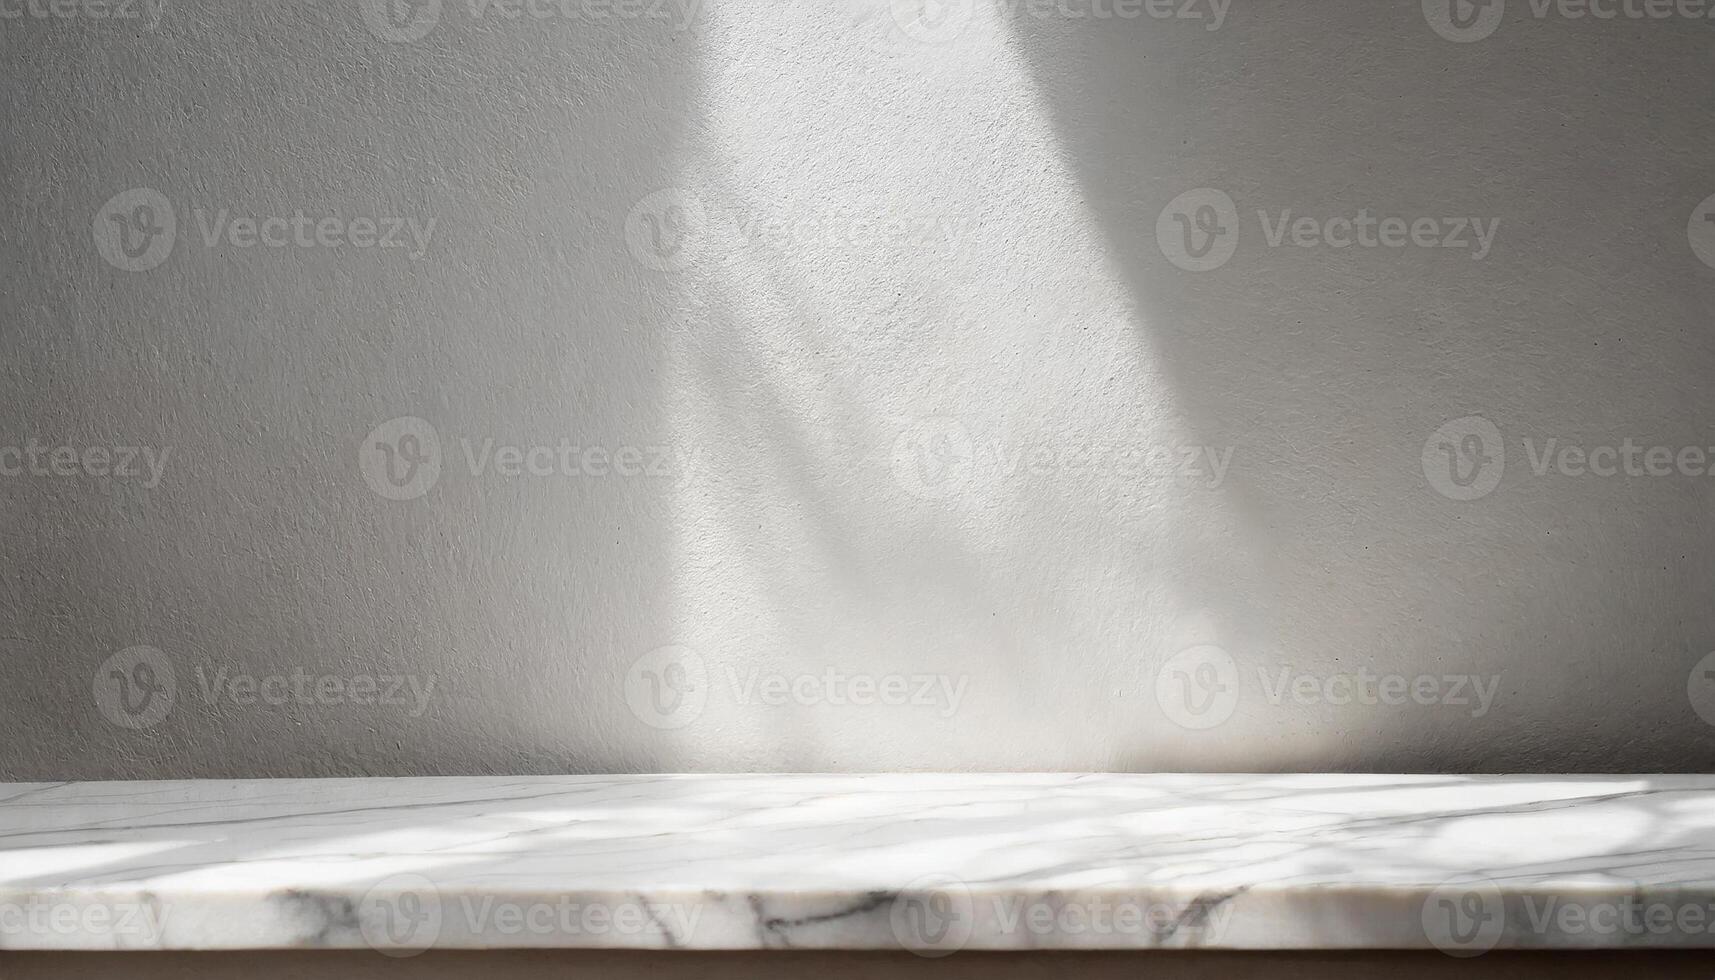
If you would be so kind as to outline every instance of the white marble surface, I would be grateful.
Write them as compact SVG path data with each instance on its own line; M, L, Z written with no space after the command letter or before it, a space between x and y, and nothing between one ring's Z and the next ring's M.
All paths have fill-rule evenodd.
M0 784L0 949L365 948L403 954L434 947L776 948L911 949L931 955L963 949L1204 948L1248 949L1437 948L1462 956L1495 948L1710 947L1715 930L1715 776L1517 777L1288 775L910 775L858 776L643 776Z

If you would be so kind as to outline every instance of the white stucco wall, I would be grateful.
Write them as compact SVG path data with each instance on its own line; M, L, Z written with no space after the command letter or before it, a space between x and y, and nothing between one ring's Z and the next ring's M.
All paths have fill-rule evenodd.
M338 2L252 4L0 0L4 196L0 198L0 493L0 776L22 778L709 769L1707 769L1715 759L1715 683L1693 669L1715 645L1715 480L1689 448L1715 447L1715 221L1712 21L1602 0L1607 20L1517 1L1455 12L1419 2L954 3L924 21L885 0L649 7L459 0L408 9Z

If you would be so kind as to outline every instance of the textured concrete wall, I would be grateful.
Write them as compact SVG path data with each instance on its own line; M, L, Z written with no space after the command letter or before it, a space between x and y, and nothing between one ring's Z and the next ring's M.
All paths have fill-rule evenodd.
M0 0L0 173L0 776L34 778L751 769L1707 770L1715 760L1715 682L1695 668L1715 645L1714 447L1715 145L1710 20L1688 3L1550 3L932 0L795 3L467 0L224 4L201 0Z

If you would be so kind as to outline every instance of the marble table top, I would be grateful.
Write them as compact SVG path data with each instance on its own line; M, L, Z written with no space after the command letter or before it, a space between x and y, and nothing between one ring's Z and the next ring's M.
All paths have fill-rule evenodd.
M901 949L935 956L963 949L1440 949L1461 957L1499 948L1715 947L1715 776L891 775L703 775L0 784L0 950L366 948L401 956L428 948Z

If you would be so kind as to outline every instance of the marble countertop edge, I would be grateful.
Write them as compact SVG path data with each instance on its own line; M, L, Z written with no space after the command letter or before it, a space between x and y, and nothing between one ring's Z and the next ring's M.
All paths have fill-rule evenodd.
M370 949L395 956L444 949L908 950L932 957L964 950L1270 950L1435 949L1459 957L1500 949L1715 948L1715 776L1481 776L912 774L851 776L799 775L516 777L0 784L0 950L163 950Z

